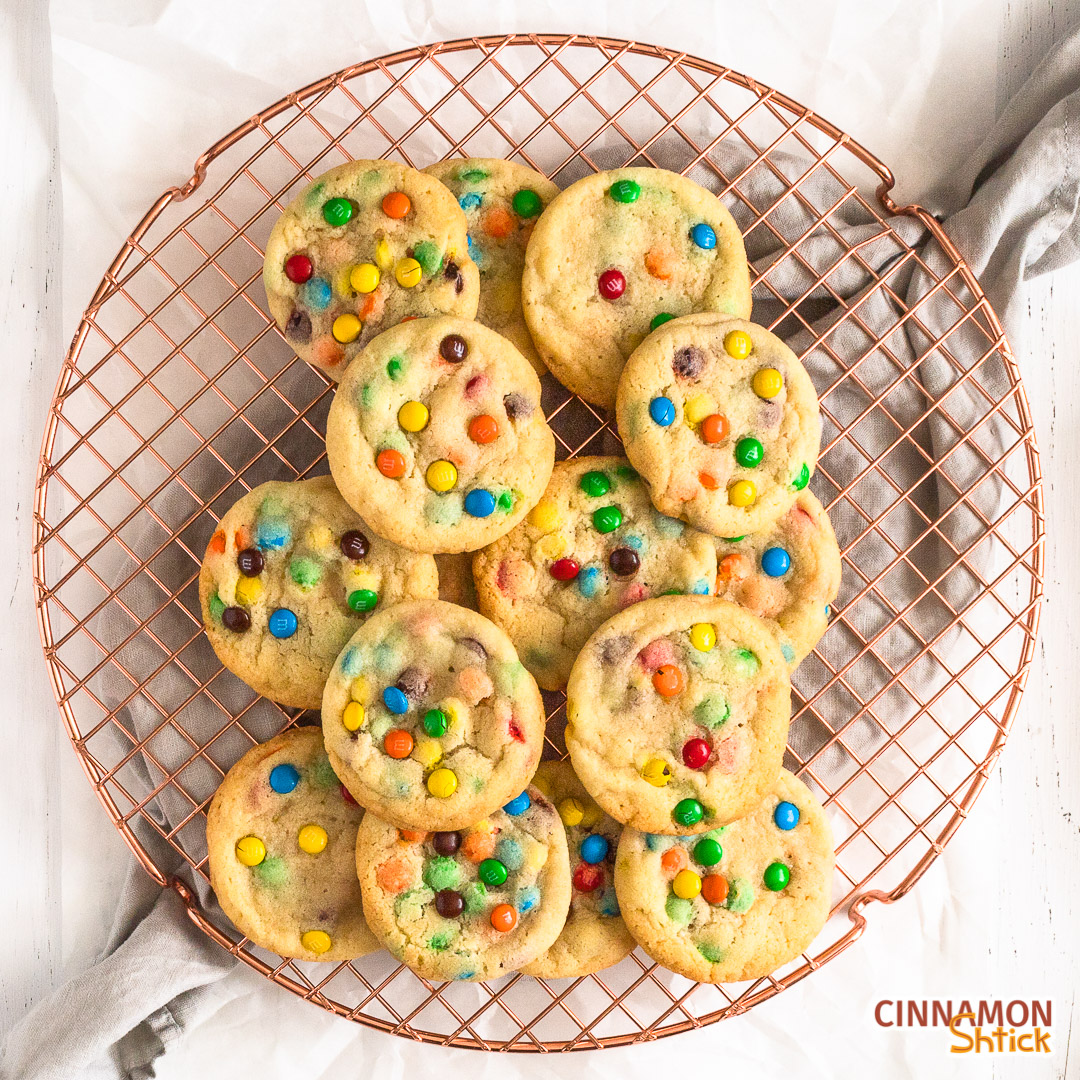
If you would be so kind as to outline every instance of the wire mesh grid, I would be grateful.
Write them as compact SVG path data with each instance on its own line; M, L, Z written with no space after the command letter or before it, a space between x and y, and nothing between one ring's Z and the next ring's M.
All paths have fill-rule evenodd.
M857 939L870 901L891 902L911 889L969 812L1005 742L1033 652L1041 593L1043 519L1038 458L1026 397L998 320L959 254L927 212L890 201L891 173L839 130L788 98L722 66L659 48L611 39L522 35L441 43L362 63L288 96L210 148L187 183L164 192L126 242L88 305L60 374L45 433L35 511L35 582L43 643L62 717L86 772L114 824L151 876L178 889L194 922L222 946L287 989L342 1016L415 1039L469 1047L538 1051L596 1048L669 1035L743 1012L804 977ZM323 377L293 356L268 314L260 280L263 244L285 203L315 175L349 157L396 157L418 166L458 154L517 157L564 185L593 170L629 163L659 165L691 175L724 198L755 252L755 317L796 344L819 388L826 436L813 486L834 518L844 557L844 587L826 638L797 671L787 764L822 795L838 841L833 916L809 951L766 979L719 987L694 984L655 965L639 952L598 976L550 982L513 974L490 984L429 984L382 953L343 965L317 965L270 956L239 936L213 903L207 885L205 811L221 777L247 748L290 723L313 721L257 698L220 666L202 632L196 586L201 555L225 508L259 482L325 473L323 432L331 391ZM562 456L617 448L612 420L547 380L544 401ZM548 695L550 753L562 753L562 695ZM853 292L837 284L853 268L863 285Z

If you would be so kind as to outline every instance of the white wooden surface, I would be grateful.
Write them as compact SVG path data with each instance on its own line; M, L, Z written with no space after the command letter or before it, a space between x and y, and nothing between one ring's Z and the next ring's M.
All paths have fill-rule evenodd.
M377 12L356 4L346 33L333 32L338 5L283 31L270 12L285 5L248 5L90 0L53 4L55 58L44 2L11 0L0 6L0 246L7 268L0 289L6 383L1 397L0 550L8 567L1 669L0 766L0 1034L69 973L86 966L103 942L127 854L91 795L61 729L40 654L30 579L30 511L41 428L60 358L98 273L143 208L221 131L294 86L353 60L416 41L526 27L604 32L683 47L751 72L817 108L882 156L899 175L901 197L914 197L974 144L1053 39L1080 19L1079 0L977 0L952 4L877 2L840 34L837 2L746 4L530 4L528 17L502 24L489 5L462 1L451 15L428 2ZM781 1058L802 1061L807 1075L824 1075L836 1052L881 1076L1060 1076L1080 1074L1080 1046L1067 1059L1067 1033L1078 1019L1075 968L1080 920L1080 729L1077 725L1080 513L1080 269L1031 285L1026 316L1015 341L1033 407L1045 472L1048 521L1047 599L1039 652L1010 744L974 814L912 896L887 910L873 910L864 941L802 986L749 1016L700 1034L622 1054L589 1056L590 1072L627 1075L702 1058L715 1067L756 1058L759 1072ZM398 1073L410 1067L399 1040L374 1039L279 994L268 1004L253 977L244 997L198 1031L162 1066L161 1075L231 1076L252 1001L273 1012L273 1040L245 1045L245 1071L295 1076L295 1054L308 1055L310 1076L359 1054ZM882 1030L872 1024L872 1003L880 997L956 996L1054 999L1055 1054L1048 1060L956 1061L939 1035ZM79 80L96 64L94 41L122 58L113 70L114 109L127 126L111 125L108 99L80 101ZM172 42L153 78L176 96L176 109L140 116L129 100L149 83L142 52ZM87 185L78 165L103 140L123 164ZM496 1066L473 1055L446 1055L447 1071L488 1072ZM217 100L211 85L223 72L238 78L236 98ZM908 57L931 77L906 81ZM516 1071L547 1075L543 1064L516 1064Z

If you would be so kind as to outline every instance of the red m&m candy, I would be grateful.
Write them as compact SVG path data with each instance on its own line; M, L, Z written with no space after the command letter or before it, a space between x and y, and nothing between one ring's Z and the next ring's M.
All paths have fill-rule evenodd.
M301 254L295 254L288 259L285 264L285 274L293 282L299 284L306 282L313 276L313 265L310 258Z
M706 765L711 755L711 748L706 740L699 738L692 738L685 743L682 749L683 761L688 768L701 769Z
M565 581L573 580L579 574L580 568L579 564L574 560L570 558L560 558L551 565L550 569L550 573L556 580Z
M580 862L573 874L573 887L582 892L593 892L602 884L604 875L602 865Z
M598 280L598 291L603 298L610 301L616 300L623 295L626 285L625 277L618 269L610 268L600 274Z

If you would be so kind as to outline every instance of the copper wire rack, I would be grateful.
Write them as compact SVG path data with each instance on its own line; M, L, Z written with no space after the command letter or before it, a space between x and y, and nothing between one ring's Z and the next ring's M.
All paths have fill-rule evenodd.
M892 903L911 890L968 815L1007 739L1034 650L1042 590L1043 511L1038 457L1028 403L1003 330L973 274L929 212L892 203L890 170L829 122L745 75L688 55L628 41L556 35L514 35L437 43L358 64L287 96L221 139L197 160L192 177L157 198L112 262L84 313L60 373L45 429L35 506L34 571L41 635L61 715L85 771L111 820L149 875L180 892L192 920L222 947L290 992L372 1028L442 1045L541 1052L614 1046L674 1034L744 1012L809 975L860 937L873 902ZM459 154L517 157L564 185L593 170L631 163L664 166L691 175L723 197L743 230L754 262L755 318L792 341L817 382L825 432L814 488L831 513L844 555L843 587L825 638L794 675L794 712L786 764L822 795L837 839L832 917L809 951L768 978L727 986L696 985L653 964L641 951L597 976L548 982L516 974L482 985L426 983L384 953L331 966L278 958L250 944L220 913L208 888L204 812L225 771L253 744L292 723L313 721L256 697L220 666L202 632L197 595L199 562L218 519L239 495L262 481L325 473L323 431L332 390L321 375L295 358L269 317L260 278L265 238L287 202L308 180L348 157L393 157L418 166ZM618 447L612 420L548 381L544 402L563 457ZM561 753L561 695L548 695L550 753ZM849 271L863 284L853 292L836 284Z

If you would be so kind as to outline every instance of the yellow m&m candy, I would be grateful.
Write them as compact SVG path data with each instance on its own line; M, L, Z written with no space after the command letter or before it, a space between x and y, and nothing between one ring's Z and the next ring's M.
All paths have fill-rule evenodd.
M753 389L758 396L765 399L771 399L778 395L783 386L783 377L778 370L771 368L762 368L756 372L753 378Z
M376 289L381 277L379 269L376 265L369 263L363 263L353 268L349 277L349 281L352 288L359 293L370 293Z
M244 605L253 604L261 595L263 588L261 580L255 577L240 576L235 587L235 596L238 603Z
M365 711L363 705L356 701L350 701L345 707L342 717L342 722L345 728L350 731L357 731L363 724L365 715Z
M690 628L690 641L695 649L702 652L709 652L716 644L716 633L715 628L712 624L704 623L697 623Z
M412 288L420 283L422 276L422 266L416 259L406 258L399 261L395 267L395 277L399 285L406 288Z
M699 394L692 397L685 402L683 410L685 420L690 424L695 425L700 423L707 417L716 412L716 400L708 394Z
M301 943L306 950L319 955L326 953L331 948L332 942L330 936L325 932L321 930L311 930L304 933L301 938Z
M332 334L335 340L344 344L352 342L359 336L362 326L360 319L355 315L346 313L337 317L332 326Z
M583 808L579 800L569 796L558 804L558 811L561 819L564 825L570 827L580 824L584 816Z
M734 506L743 507L752 505L756 500L757 495L756 488L752 481L746 480L733 482L728 489L729 503Z
M675 877L671 886L676 896L682 899L691 899L697 896L701 890L701 879L693 870L683 869Z
M530 512L528 516L529 523L543 532L548 533L558 528L561 523L561 518L556 503L551 498L542 498Z
M405 402L400 408L397 417L399 425L403 430L414 433L423 430L429 419L429 411L423 403L413 400Z
M235 848L236 858L244 865L250 867L256 866L262 863L266 856L266 850L264 842L260 838L253 836L246 836L237 841Z
M438 798L448 798L456 791L458 784L456 775L449 768L439 768L431 773L427 781L427 788L432 795Z
M450 490L455 486L457 479L457 469L450 461L438 460L429 465L425 475L428 486L436 492L445 492Z
M666 786L671 778L670 766L663 760L655 757L646 762L641 771L642 777L653 786L660 787Z
M378 268L384 271L390 269L393 263L393 257L389 245L385 239L380 239L376 244L374 257Z
M439 742L431 737L417 741L411 756L426 768L433 768L443 758L443 751Z
M740 330L732 330L724 337L724 347L729 356L735 359L744 359L750 355L753 347L752 339L747 332Z
M314 824L309 824L302 827L298 833L298 845L303 852L310 854L320 854L325 848L328 841L328 835L322 827Z

